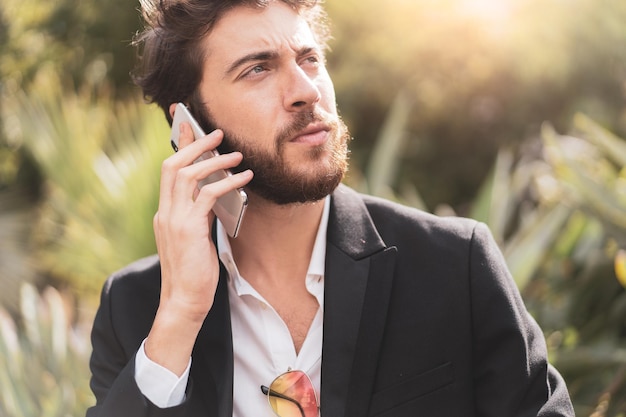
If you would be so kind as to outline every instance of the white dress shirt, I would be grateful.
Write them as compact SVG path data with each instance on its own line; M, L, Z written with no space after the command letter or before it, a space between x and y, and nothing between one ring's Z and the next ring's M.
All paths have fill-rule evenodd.
M273 379L290 369L305 371L312 381L319 398L320 388L323 321L324 270L326 246L326 235L331 197L327 197L312 253L306 278L306 288L317 300L320 306L315 316L299 353L297 354L289 331L285 323L271 306L240 274L234 262L229 241L224 228L217 221L217 246L220 259L229 273L228 287L233 339L234 366L233 397L233 417L274 417L267 398L261 391L260 385L269 386ZM157 406L163 408L178 405L183 401L191 364L191 357L186 370L180 378L170 371L151 361L146 355L142 344L136 356L135 378L141 392Z

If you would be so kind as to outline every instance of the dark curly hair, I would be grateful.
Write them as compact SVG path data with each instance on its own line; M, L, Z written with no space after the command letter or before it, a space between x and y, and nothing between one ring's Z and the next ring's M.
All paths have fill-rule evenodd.
M205 56L201 43L203 39L226 12L240 6L259 8L267 7L272 1L281 1L300 13L308 22L319 44L326 50L329 37L329 30L325 12L319 0L140 0L142 13L145 24L145 29L134 38L133 45L139 49L137 66L131 74L134 82L142 89L144 97L149 103L157 103L163 110L170 124L169 105L175 102L197 102L197 88L201 80L203 63Z

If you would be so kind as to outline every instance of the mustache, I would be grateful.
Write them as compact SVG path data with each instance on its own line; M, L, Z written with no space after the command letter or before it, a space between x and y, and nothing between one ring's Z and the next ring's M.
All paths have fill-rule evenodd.
M276 154L280 154L285 144L312 123L322 123L329 127L331 131L338 131L340 128L340 117L318 109L310 111L295 113L292 119L288 124L278 131L274 138ZM247 167L249 162L263 156L256 153L253 147L247 145L245 139L233 134L226 129L222 129L224 132L224 138L222 142L218 147L219 153L229 153L235 151L240 151L244 154L244 159L238 168L233 169L234 172L239 172Z

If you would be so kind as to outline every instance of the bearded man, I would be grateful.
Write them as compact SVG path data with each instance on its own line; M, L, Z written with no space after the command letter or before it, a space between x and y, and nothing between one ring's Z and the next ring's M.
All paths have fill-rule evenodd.
M572 406L563 379L548 362L543 334L526 309L497 247L485 225L466 219L441 218L356 192L340 184L347 168L349 131L338 116L333 85L324 63L328 33L321 4L314 0L142 0L146 29L136 41L142 48L141 67L134 77L149 100L159 104L171 122L178 102L184 102L208 134L195 141L189 124L181 124L179 150L162 165L159 206L153 222L159 255L138 261L108 278L92 332L91 385L98 403L87 411L87 416L307 417L424 416L573 416ZM243 187L249 196L248 207L237 238L230 237L211 210L219 197ZM197 187L204 178L223 168L236 172L222 180ZM194 163L204 152L219 148L221 155Z

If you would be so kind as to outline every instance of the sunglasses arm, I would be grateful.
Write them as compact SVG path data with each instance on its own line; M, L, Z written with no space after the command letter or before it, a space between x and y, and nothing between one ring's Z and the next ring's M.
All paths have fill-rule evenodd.
M266 395L272 396L291 402L297 406L300 412L302 417L306 417L303 409L299 402L290 397L284 395L273 390L272 390L266 386L262 385L261 387L261 391Z

